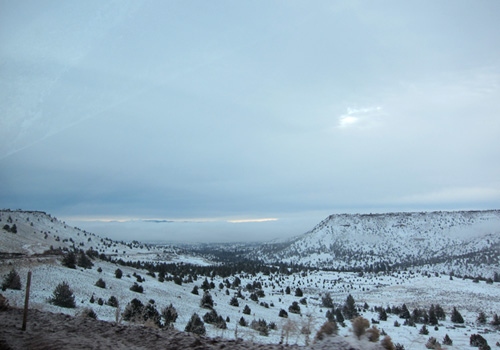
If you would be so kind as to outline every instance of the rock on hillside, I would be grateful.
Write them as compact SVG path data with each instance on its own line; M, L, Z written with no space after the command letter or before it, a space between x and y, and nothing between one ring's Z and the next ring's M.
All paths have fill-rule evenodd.
M480 273L491 274L499 265L500 229L500 211L496 210L483 211L429 212L373 214L347 214L331 215L320 223L311 231L284 243L264 245L252 255L266 261L282 261L318 267L338 269L350 269L381 270L391 267L402 267L420 265L444 264L456 272L464 270L469 265L473 265Z

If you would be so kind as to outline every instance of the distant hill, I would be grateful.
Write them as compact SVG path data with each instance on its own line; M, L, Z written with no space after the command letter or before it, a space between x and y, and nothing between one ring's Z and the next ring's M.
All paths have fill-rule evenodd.
M187 254L184 249L166 245L159 246L137 241L128 242L112 240L68 225L47 213L40 211L6 210L0 210L0 256L13 256L52 255L57 254L59 250L78 249L85 251L92 250L110 257L118 257L126 261L143 260L151 261L190 262L203 265L208 263L205 259ZM15 224L15 230L11 229Z
M393 267L421 266L441 272L454 272L460 274L476 274L491 275L495 272L500 272L500 210L488 210L486 211L424 212L373 214L338 214L329 216L310 231L300 236L284 242L265 244L249 255L264 261L279 261L316 267L339 269L382 270Z

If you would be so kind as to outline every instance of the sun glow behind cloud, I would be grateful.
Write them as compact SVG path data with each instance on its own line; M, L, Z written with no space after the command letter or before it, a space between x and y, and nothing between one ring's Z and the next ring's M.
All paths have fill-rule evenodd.
M339 119L339 128L346 128L355 125L359 125L366 122L373 117L378 116L382 114L382 107L378 106L373 107L361 108L347 108L347 113L340 116Z

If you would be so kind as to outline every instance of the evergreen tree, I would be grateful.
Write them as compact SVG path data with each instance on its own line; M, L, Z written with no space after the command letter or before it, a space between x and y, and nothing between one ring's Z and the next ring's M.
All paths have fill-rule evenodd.
M438 320L436 314L434 305L431 305L430 309L429 310L429 324L432 325L438 325Z
M409 319L411 317L408 309L404 303L401 308L401 311L399 317L405 319Z
M279 313L279 317L288 318L288 314L284 309L280 309Z
M86 269L90 269L93 265L92 261L90 260L86 254L82 251L78 254L77 265Z
M485 313L481 311L478 316L477 321L480 324L485 324L486 322L486 317Z
M453 341L451 339L448 335L449 334L446 334L443 340L443 345L447 345L451 346L453 343Z
M105 289L106 288L106 284L104 280L102 278L98 278L100 279L95 283L95 287L96 285L97 287Z
M436 316L438 320L444 320L446 319L446 315L442 307L438 304L436 304L435 309Z
M336 319L338 323L343 324L343 323L345 320L344 316L343 318L342 310L339 308L337 308L335 312Z
M203 322L198 315L198 314L194 313L185 328L185 332L193 333L201 335L205 335L206 331L205 327Z
M135 322L140 321L143 319L144 307L143 303L139 300L135 298L126 306L126 307L122 315L124 320L126 321L130 321Z
M214 304L212 297L209 292L205 292L200 302L200 306L204 308L211 309L213 308L213 304Z
M74 308L76 307L74 295L67 282L62 282L57 286L53 292L52 298L48 300L51 303L58 306L68 308Z
M298 297L302 297L303 295L303 294L302 290L298 287L295 291L295 296Z
M359 315L356 308L355 303L355 301L351 294L349 294L344 305L343 312L344 316L348 319L350 320L358 316Z
M289 306L288 311L291 313L300 314L301 312L300 306L299 306L298 302L295 301L291 303L293 304Z
M327 317L328 322L335 322L335 312L332 310L327 310L326 314L325 315L326 319Z
M115 271L115 276L117 279L121 279L123 274L122 270L118 268Z
M108 300L107 305L111 306L112 307L118 307L119 305L118 299L114 296L112 294Z
M322 306L328 308L333 308L334 306L333 301L330 295L330 293L326 293L325 296L322 297Z
M21 290L22 286L21 285L21 280L19 274L15 271L17 270L13 269L4 277L2 285L2 290L5 291L6 289Z
M73 251L70 251L63 257L62 261L62 265L69 268L76 269L76 257Z
M251 314L251 310L248 305L245 305L244 310L243 308L243 313L249 315Z
M164 308L162 311L161 316L162 314L164 321L165 319L165 325L168 327L170 324L175 322L178 317L178 315L177 311L173 305L171 303L169 306Z
M192 293L190 294L199 295L198 287L199 286L195 285L192 290L191 292Z
M451 321L455 323L460 323L460 324L464 323L464 320L462 316L458 310L454 306L451 317Z
M386 312L385 309L381 308L379 312L379 320L382 321L386 321L388 317Z
M243 318L245 317L241 317L239 321L239 325L245 327L249 326L248 325L247 321Z

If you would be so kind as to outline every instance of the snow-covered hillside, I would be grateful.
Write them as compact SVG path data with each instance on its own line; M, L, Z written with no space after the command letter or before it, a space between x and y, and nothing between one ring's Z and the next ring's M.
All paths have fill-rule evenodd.
M92 233L70 226L47 213L39 211L0 210L0 255L19 256L43 255L47 256L60 254L59 249L69 249L92 250L110 257L119 257L126 261L138 261L186 262L202 265L211 264L203 258L188 254L182 249L167 245L158 246L136 241L128 242L112 240L108 238L100 237ZM16 233L11 232L14 225Z
M372 214L348 214L332 215L324 220L308 233L284 243L266 245L251 255L266 261L282 261L310 266L338 269L351 269L356 268L382 270L394 266L405 267L425 264L430 265L440 264L442 271L453 272L460 274L480 274L492 277L493 272L499 265L500 229L500 210L482 211L434 212Z
M68 226L45 213L37 212L1 211L0 250L0 277L4 281L14 268L20 276L21 289L7 289L1 292L13 306L22 307L28 270L32 272L30 299L30 308L74 315L84 315L90 307L99 319L114 322L124 322L124 312L134 299L159 311L172 304L178 315L173 327L183 331L195 312L203 319L213 311L201 304L204 287L214 301L212 308L225 322L225 328L205 322L207 335L228 338L242 338L260 343L307 344L327 319L326 312L334 312L340 328L339 335L344 336L352 333L344 305L349 295L355 298L355 309L391 337L395 343L402 343L407 350L423 348L431 335L440 341L448 334L453 340L454 348L460 349L468 347L470 335L480 333L491 345L499 341L498 325L494 322L500 308L500 292L498 278L489 281L462 279L439 273L432 274L414 269L403 271L367 272L363 273L323 271L319 269L295 269L282 265L269 272L252 270L248 260L238 266L248 265L248 270L238 268L234 262L196 268L192 265L176 264L184 271L177 275L167 272L163 275L158 271L159 264L150 264L151 270L140 269L141 264L133 265L124 263L139 260L158 263L185 262L210 263L201 257L179 252L172 248L170 253L164 253L168 246L160 248L139 243L115 242ZM413 314L426 314L432 305L440 304L446 314L446 319L440 319L437 325L426 324L430 334L421 334L422 319L416 316L414 325L397 310L404 303ZM55 253L67 255L72 248L98 251L99 256L91 255L93 266L70 268L62 264L63 257ZM76 308L65 308L49 303L57 284L67 282L75 297ZM470 227L485 227L498 218L498 212L493 212L490 218L484 213L470 218ZM491 239L489 230L483 230L476 239L464 234L461 228L464 253L473 240ZM458 308L465 320L462 325L449 320L454 306ZM385 215L395 223L409 224L417 214L408 215L406 223L396 219L400 214ZM221 252L212 247L204 247L213 256L224 257L224 246ZM326 229L336 218L330 218L317 227L318 232ZM442 236L449 235L450 243L456 233L446 230L442 221ZM479 312L484 312L486 321L479 324L477 319ZM380 317L380 308L388 309L386 321ZM324 298L329 293L333 304L326 305ZM263 330L251 324L267 323ZM346 317L345 322L339 320L338 312ZM131 287L136 285L142 287L140 292ZM372 218L371 225L376 228L377 221ZM493 266L499 275L499 264ZM351 217L350 224L355 225L356 221ZM113 297L119 306L110 302ZM431 227L440 227L438 222ZM118 278L117 269L122 272Z

